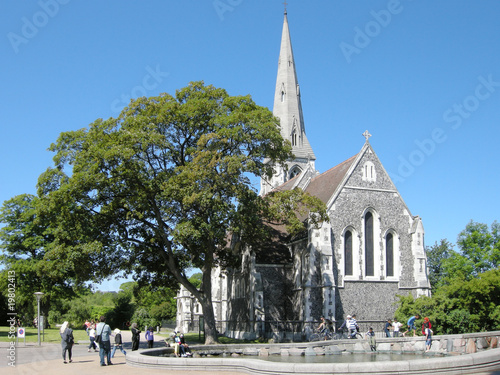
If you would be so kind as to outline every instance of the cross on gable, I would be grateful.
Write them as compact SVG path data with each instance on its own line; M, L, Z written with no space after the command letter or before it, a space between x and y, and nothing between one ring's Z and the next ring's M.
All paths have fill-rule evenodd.
M369 130L364 130L366 131L362 134L365 138L367 142L368 140L372 135L367 131Z

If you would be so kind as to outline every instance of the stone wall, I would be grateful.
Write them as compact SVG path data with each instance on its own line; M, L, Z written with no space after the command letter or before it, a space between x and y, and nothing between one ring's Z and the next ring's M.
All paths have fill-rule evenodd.
M394 303L398 300L395 294L405 294L405 291L398 290L398 282L344 282L344 288L338 288L336 304L336 314L337 328L340 326L348 315L356 314L356 318L360 325L362 332L366 332L370 326L376 331L383 331L384 325L387 319L393 319L395 308Z

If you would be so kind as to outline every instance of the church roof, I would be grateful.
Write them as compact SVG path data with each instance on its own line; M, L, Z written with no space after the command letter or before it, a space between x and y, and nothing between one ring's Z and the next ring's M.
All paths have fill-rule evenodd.
M359 154L356 154L350 158L312 179L306 190L310 195L318 197L322 202L327 203L343 180L347 172Z

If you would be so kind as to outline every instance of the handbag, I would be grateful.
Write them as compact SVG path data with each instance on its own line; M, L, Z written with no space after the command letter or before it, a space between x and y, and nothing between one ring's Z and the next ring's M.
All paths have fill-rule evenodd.
M102 334L103 331L106 325L107 324L105 324L102 329L101 332L101 334L96 334L95 338L95 342L98 342L96 343L101 344Z

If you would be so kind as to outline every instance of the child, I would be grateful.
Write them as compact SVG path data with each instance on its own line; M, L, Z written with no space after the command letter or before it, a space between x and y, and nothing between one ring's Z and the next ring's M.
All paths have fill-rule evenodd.
M153 348L154 344L154 338L153 327L149 327L145 334L145 337L147 341L148 348Z
M430 349L432 344L432 334L433 332L429 326L429 324L426 324L425 328L426 344L426 348L425 352L429 352Z
M368 338L368 342L372 351L376 351L376 345L375 332L374 332L372 327L370 327L368 332L367 332L365 336Z

